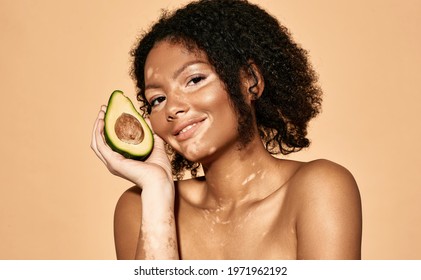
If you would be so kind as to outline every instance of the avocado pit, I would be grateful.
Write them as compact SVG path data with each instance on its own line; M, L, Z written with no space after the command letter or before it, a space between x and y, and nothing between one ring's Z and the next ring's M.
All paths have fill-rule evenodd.
M114 128L116 134L119 139L124 142L129 144L136 145L140 144L144 138L144 131L141 124L137 118L130 114L122 113L117 119L115 123Z

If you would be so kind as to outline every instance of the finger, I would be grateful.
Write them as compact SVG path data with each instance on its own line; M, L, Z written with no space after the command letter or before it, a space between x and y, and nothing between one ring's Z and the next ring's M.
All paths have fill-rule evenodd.
M98 122L100 119L104 119L106 110L107 107L104 105L102 105L99 112L96 120L95 120L93 129L92 134L92 139L91 144L95 144L95 140L94 142L95 136L95 132L97 128L98 124Z
M97 118L94 124L94 126L92 134L91 147L97 156L106 164L106 162L104 158L98 149L98 140L102 139L102 141L104 141L101 137L97 137L98 133L101 134L101 133L103 129L103 120L105 115L106 107L106 106L102 105L101 108Z
M91 147L94 151L96 148L96 139L95 132L97 128L98 125L99 113L97 117L95 120L92 131L91 142Z
M102 137L101 137L103 122L102 120L98 119L97 127L96 128L94 134L94 140L93 149L95 153L101 160L106 166L107 164L107 162L103 155L101 151L101 145L104 145L104 141Z
M104 120L99 118L98 122L98 126L95 132L96 143L96 147L104 163L108 166L110 162L116 159L118 160L125 159L123 158L125 157L118 153L113 151L108 145L105 138L104 131Z
M145 118L145 120L151 129L153 134L154 140L154 145L152 153L148 159L147 158L146 162L154 163L162 167L163 167L166 172L169 179L172 179L172 174L171 167L166 150L165 143L164 139L154 132L149 118Z

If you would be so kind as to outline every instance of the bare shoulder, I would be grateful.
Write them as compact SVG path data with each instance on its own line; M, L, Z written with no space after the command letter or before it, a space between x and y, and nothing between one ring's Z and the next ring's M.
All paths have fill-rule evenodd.
M297 252L298 257L305 259L359 259L361 247L361 226L362 220L360 195L356 181L350 171L338 164L327 160L317 160L307 163L303 163L291 179L289 188L290 198L296 206Z
M346 203L352 204L350 206L360 207L360 195L357 183L354 177L350 171L344 167L331 161L323 159L319 159L308 162L303 162L294 164L293 173L288 182L288 199L293 201L296 209L297 215L306 211L309 207L317 202L328 207L332 207L336 204L346 205ZM311 212L314 212L314 207Z
M133 186L125 191L120 197L116 205L115 212L115 218L120 219L118 218L123 218L128 216L132 216L135 212L140 214L141 206L141 190L139 187Z
M357 184L355 178L349 170L342 166L329 160L321 159L301 164L291 179L291 190L298 192L304 192L309 195L315 195L319 196L324 192L331 193L332 195L344 193L359 193Z

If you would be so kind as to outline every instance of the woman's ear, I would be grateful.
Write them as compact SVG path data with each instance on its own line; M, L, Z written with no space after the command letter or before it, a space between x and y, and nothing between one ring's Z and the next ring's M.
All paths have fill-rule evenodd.
M264 80L262 75L260 71L256 65L252 62L250 63L249 63L244 71L243 79L244 91L246 95L247 101L248 99L251 103L252 102L260 98L263 92L264 88Z

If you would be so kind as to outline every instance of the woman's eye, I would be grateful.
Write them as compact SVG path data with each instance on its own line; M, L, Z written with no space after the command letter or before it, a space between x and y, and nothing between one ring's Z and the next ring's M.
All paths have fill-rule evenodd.
M206 78L203 76L196 76L192 78L191 78L188 83L188 85L193 85L197 84Z
M155 98L150 101L149 103L151 107L153 107L158 105L162 102L165 101L166 98L164 96L160 96L160 97Z

